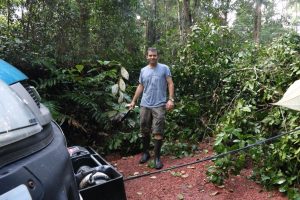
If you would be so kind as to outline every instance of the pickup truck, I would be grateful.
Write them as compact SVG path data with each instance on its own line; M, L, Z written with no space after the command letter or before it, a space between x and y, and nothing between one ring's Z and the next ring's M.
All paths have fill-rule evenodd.
M60 126L53 120L49 111L40 101L40 97L36 89L28 84L28 77L16 68L3 60L0 59L0 200L77 200L81 199L85 200L104 199L126 199L122 175L117 171L91 148L86 148L77 146L73 147L67 147L66 139Z

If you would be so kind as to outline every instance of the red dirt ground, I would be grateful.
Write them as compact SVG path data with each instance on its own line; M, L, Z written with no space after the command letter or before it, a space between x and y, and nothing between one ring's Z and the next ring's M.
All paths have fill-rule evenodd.
M205 174L207 166L213 163L209 162L204 162L196 164L176 169L139 178L125 181L124 181L127 198L129 200L239 200L270 200L286 200L288 198L279 192L275 191L267 191L261 186L247 178L251 175L252 169L244 169L239 176L232 176L227 180L225 182L223 186L216 186L213 184L208 182ZM116 156L107 156L106 158L118 171L122 173L125 179L130 176L139 175L148 172L157 171L148 167L147 164L140 165L138 162L140 158L140 155L129 156L117 159ZM187 157L180 159L174 159L170 156L163 156L164 169L177 165L192 162L210 156L211 146L206 144L201 144L199 149L208 150L208 153L203 153L206 151L201 151L192 157Z

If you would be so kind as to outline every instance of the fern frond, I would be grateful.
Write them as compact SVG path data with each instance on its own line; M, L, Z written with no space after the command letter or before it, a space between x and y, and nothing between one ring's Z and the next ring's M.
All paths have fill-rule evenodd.
M51 78L53 79L38 79L37 88L38 89L44 89L53 87L61 83L64 80L59 76L55 77Z
M47 107L48 107L52 115L54 120L56 121L61 125L65 122L67 121L69 125L78 129L80 129L85 132L87 132L87 131L84 127L78 120L73 117L69 116L71 115L64 114L60 112L61 108L57 103L58 102L50 101L46 101L42 103Z
M60 113L61 108L59 104L57 103L59 102L53 101L44 101L43 103L49 110L52 115L53 119L57 120L57 119L61 117L58 117L62 115L62 113Z
M93 101L93 99L91 95L82 94L77 92L70 92L62 96L64 97L71 100L76 103L80 106L84 107L85 108L94 110L98 110L98 105L97 103Z

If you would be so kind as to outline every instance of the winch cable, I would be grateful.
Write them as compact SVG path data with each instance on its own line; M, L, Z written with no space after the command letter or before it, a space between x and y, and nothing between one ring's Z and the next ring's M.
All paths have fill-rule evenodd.
M223 153L208 157L206 157L202 159L187 163L177 165L167 168L151 172L142 174L141 175L131 176L124 178L124 181L127 181L148 176L159 173L164 172L175 169L191 165L196 164L207 161L222 157L223 157L230 154L234 154L240 151L246 150L255 146L264 144L265 143L269 141L271 141L281 137L295 132L300 130L300 128L298 128L291 131L282 133L272 137L262 140L260 140L254 143L241 148Z

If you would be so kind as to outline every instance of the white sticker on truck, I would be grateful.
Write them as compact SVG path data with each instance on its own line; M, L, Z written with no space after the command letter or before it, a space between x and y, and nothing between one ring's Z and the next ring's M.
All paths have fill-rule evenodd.
M5 193L1 195L0 196L0 200L32 200L32 198L27 187L23 184L22 184Z

